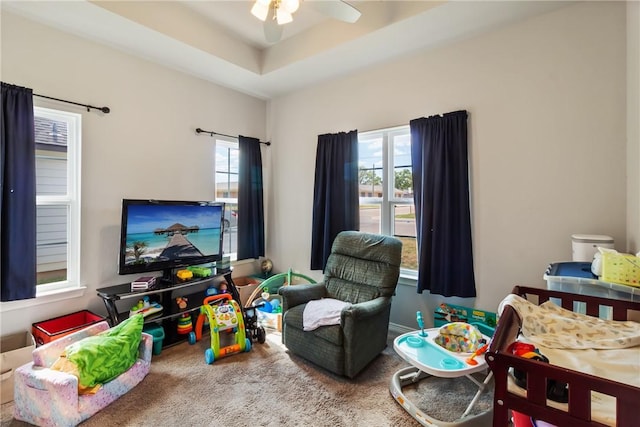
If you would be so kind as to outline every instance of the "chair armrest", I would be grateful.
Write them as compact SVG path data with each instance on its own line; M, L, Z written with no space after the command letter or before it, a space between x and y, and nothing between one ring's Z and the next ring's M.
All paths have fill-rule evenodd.
M138 358L143 360L146 362L150 363L152 358L153 336L147 333L143 332L140 343L138 349L139 353Z
M281 287L278 292L282 297L282 310L284 314L288 309L307 302L322 298L326 295L326 289L323 283L315 283L313 284L303 284Z
M379 297L372 300L353 305L343 309L340 315L340 322L344 334L345 344L344 342L345 350L348 354L356 354L353 352L360 352L367 354L381 350L380 346L384 347L386 341L389 328L389 314L391 310L391 297Z
M68 373L47 368L38 367L30 363L17 368L15 374L16 378L15 381L16 387L26 387L50 392L52 396L64 396L66 408L77 410L78 400L78 378Z
M343 309L341 313L341 320L343 325L348 321L361 321L367 318L374 317L384 312L391 303L391 299L387 297L379 297L372 300L352 305Z
M49 367L55 362L65 349L69 345L82 339L91 336L96 335L110 328L109 325L106 321L102 321L87 327L81 330L62 337L36 348L32 353L34 365L42 367Z
M51 400L44 404L52 404L55 408L64 408L64 410L73 413L77 412L79 403L78 394L78 378L68 373L40 367L33 365L33 362L20 367L16 370L15 387L15 394L25 397L30 395L29 389L40 390L47 393L47 395Z

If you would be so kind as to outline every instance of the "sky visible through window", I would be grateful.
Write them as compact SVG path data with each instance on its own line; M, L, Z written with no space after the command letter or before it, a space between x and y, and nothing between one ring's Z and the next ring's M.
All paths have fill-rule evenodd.
M230 182L238 182L239 151L237 145L233 147L229 144L219 140L217 141L215 161L216 162L215 167L216 172L220 173L222 172L230 174L228 178Z
M374 170L377 176L383 179L383 140L382 135L378 134L365 134L359 137L359 168L363 169ZM393 145L393 160L392 164L395 169L402 168L408 168L411 164L410 139L410 135L408 132L389 137Z

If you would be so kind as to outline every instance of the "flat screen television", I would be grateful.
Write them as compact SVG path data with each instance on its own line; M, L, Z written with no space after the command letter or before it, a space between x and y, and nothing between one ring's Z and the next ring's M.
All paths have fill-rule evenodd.
M163 278L167 280L171 279L173 270L178 268L209 263L221 260L223 253L223 221L225 204L218 202L123 199L122 206L121 232L118 273L122 275L163 271Z

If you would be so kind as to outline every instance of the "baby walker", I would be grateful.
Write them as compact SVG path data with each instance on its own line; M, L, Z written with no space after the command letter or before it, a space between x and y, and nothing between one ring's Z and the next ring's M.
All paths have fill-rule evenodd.
M205 298L196 322L195 331L190 333L189 338L189 343L194 344L202 338L202 331L206 317L208 319L211 336L211 347L205 351L205 360L207 364L211 364L219 358L242 352L251 350L251 341L246 335L243 315L242 310L238 304L229 293L221 293L223 294L212 295ZM234 343L227 346L221 346L220 341L220 332L225 331L233 332L234 336ZM216 301L221 301L213 305Z
M424 329L422 314L418 311L416 315L419 330L405 333L397 337L394 341L394 351L412 366L401 369L394 374L389 385L390 393L400 405L423 426L457 427L475 425L490 425L493 417L493 409L472 412L480 397L487 389L494 374L489 370L483 354L487 350L490 337L482 334L484 343L476 342L477 349L463 348L461 341L454 345L455 337L451 335L444 337L444 341L452 347L462 351L457 351L443 347L439 342L443 342L443 332L449 331L456 324L460 329L469 330L465 326L471 326L457 322L450 323L440 328ZM448 421L438 420L410 400L403 392L403 388L430 377L455 378L464 376L478 388L462 414L457 409L452 409L450 415L455 415L457 419ZM482 381L471 374L485 373ZM429 410L433 409L433 402L429 402Z

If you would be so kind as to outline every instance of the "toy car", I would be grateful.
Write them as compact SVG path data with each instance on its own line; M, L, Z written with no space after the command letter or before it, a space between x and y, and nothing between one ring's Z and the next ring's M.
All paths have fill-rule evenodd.
M188 270L192 272L194 277L204 278L209 277L212 275L212 270L211 268L203 267L191 266L193 267L188 267Z
M177 271L176 276L181 280L187 280L192 278L193 277L193 273L191 271L183 269L184 270L181 270Z

